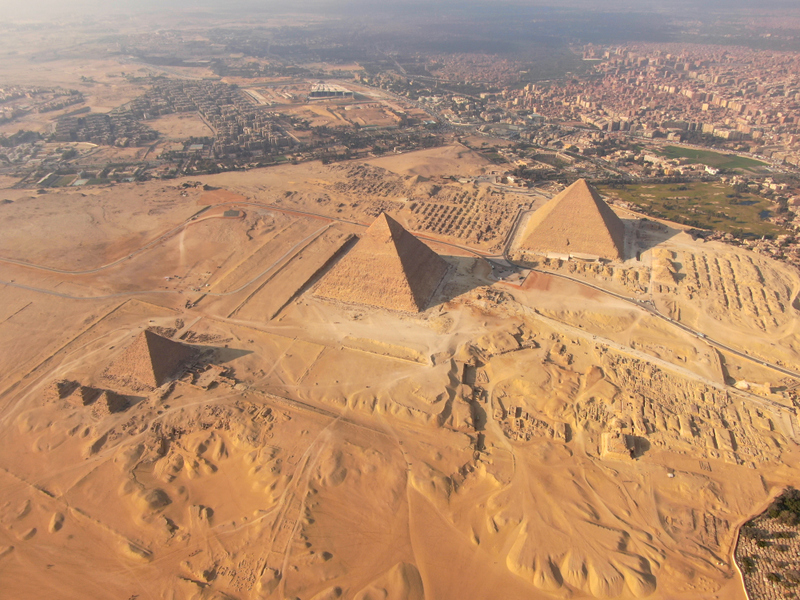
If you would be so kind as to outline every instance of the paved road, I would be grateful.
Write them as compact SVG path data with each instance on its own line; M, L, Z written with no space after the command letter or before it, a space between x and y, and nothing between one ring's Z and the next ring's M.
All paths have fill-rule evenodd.
M77 296L40 288L5 280L0 280L0 285L2 285L63 298L77 300L103 300L117 298L123 298L137 295L152 294L177 294L183 292L175 290L153 290L131 291L117 293L104 295L88 296Z
M166 240L192 225L208 220L220 218L228 218L221 215L216 215L198 219L199 216L211 208L228 205L233 206L253 206L295 216L301 216L329 222L337 222L364 227L368 226L360 223L292 209L286 209L274 205L244 200L245 201L234 201L216 204L202 209L178 225L145 244L124 257L91 269L81 270L69 270L55 268L15 259L0 257L0 262L38 270L67 275L77 275L94 274L118 265L139 255L157 244Z
M14 259L0 257L0 262L6 263L33 269L55 273L71 275L80 275L97 273L127 261L147 250L158 243L163 241L173 236L183 229L194 223L215 218L226 218L221 216L213 216L198 220L199 216L212 207L205 207L172 229L145 244L124 257L92 269L82 270L67 270L54 268Z
M3 285L73 300L102 300L127 297L135 295L166 294L183 294L185 290L146 290L130 291L111 294L91 296L77 296L22 284L12 281L0 280L0 285ZM255 282L278 265L291 254L296 251L307 242L319 236L331 226L327 224L301 240L254 277L236 289L228 292L204 292L205 296L222 297L237 294Z
M645 301L622 295L583 280L565 274L542 269L529 268L513 262L508 255L515 233L526 211L521 210L516 217L505 243L502 256L492 256L487 258L501 258L509 265L519 269L525 269L557 277L585 286L634 305L700 339L710 344L739 357L772 369L785 375L800 379L800 372L793 371L776 364L767 362L751 356L745 352L740 351L708 336L703 332L694 329L661 313L651 301Z
M694 329L661 313L650 301L644 301L619 294L582 280L564 274L542 269L531 268L532 271L558 277L593 289L610 296L634 305L656 317L661 319L682 330L710 344L737 356L779 372L785 375L800 379L800 373L785 368L777 364L766 362L742 352L708 336L704 333ZM506 258L509 263L518 268L528 268L513 263L510 259Z
M651 303L619 294L583 280L548 270L531 268L515 263L509 258L508 253L514 233L525 211L520 211L504 244L504 248L502 254L491 254L484 251L441 240L435 236L424 234L414 234L420 238L442 245L452 247L485 259L499 266L510 266L521 270L526 269L564 279L590 288L636 306L665 321L719 348L739 357L772 369L787 376L800 379L800 373L785 368L779 365L758 359L746 353L735 349L663 314ZM173 229L146 244L127 256L94 269L79 271L61 270L10 259L0 258L1 262L62 274L92 274L111 267L130 259L191 224L201 214L210 208L206 207ZM292 215L367 228L366 224L311 212L284 208L270 204L244 200L218 204L214 206L232 205L239 206L253 206ZM134 295L156 293L182 293L178 291L164 290L140 291L89 297L79 297L1 280L0 284L71 299L108 299ZM299 243L323 232L319 230ZM240 291L254 280L230 294ZM268 270L277 263L273 263Z
M729 386L714 381L685 367L616 342L610 339L583 330L579 328L541 314L534 310L536 318L545 321L558 330L566 330L570 335L584 338L588 342L601 343L605 346L613 348L618 352L633 356L648 363L658 365L661 369L676 372L687 378L699 381L708 386L723 391L729 391ZM785 410L793 410L793 409L768 398L761 397L747 391L737 389L736 393L764 406Z

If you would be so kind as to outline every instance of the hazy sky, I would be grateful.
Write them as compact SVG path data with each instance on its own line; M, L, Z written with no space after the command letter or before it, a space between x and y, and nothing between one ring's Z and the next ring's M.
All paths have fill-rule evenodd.
M502 2L441 0L426 1L414 0L121 0L0 0L0 20L47 20L55 18L80 18L93 15L107 15L111 13L151 12L165 10L177 11L210 10L217 12L233 11L272 12L280 13L314 11L334 13L340 10L368 15L371 11L400 13L407 9L410 14L437 10L469 12L476 8L491 9L500 5L533 7L580 8L592 11L657 12L661 13L674 11L676 15L687 17L703 8L714 10L749 9L753 11L783 9L795 13L800 9L800 0L690 0L506 0Z

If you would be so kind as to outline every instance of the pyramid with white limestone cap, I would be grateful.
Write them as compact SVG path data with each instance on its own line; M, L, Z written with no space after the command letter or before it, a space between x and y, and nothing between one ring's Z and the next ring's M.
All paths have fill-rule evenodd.
M520 249L543 253L582 254L613 260L624 260L625 225L599 195L597 191L584 180L580 179L555 196L531 216L520 245Z

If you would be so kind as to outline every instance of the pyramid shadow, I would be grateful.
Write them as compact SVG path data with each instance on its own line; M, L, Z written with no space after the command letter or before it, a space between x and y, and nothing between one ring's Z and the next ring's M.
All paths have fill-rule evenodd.
M639 458L645 454L650 450L651 446L650 442L646 438L639 436L631 436L633 444L633 449L631 450L631 454L632 458Z
M448 271L426 308L436 307L451 301L462 295L480 287L490 285L494 283L486 277L491 271L491 266L485 259L478 257L470 257L450 255L440 255L448 264Z
M253 353L252 350L233 348L221 346L213 346L197 345L191 347L197 352L198 362L203 365L210 364L222 364L230 362L239 358Z
M659 245L679 234L682 230L677 228L676 229L644 217L639 219L623 219L626 229L626 233L630 238L632 242L632 256L625 257L628 259L635 258L642 253Z
M149 398L146 396L131 394L122 394L127 401L127 409L137 405L147 400Z

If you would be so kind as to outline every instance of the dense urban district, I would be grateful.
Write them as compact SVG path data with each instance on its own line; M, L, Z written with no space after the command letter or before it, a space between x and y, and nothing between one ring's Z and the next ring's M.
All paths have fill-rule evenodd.
M300 62L298 58L265 57L254 39L255 56L220 53L220 47L245 50L243 39L218 32L202 42L178 31L134 34L96 43L104 60L116 61L116 68L80 76L72 87L38 86L6 80L0 92L0 173L15 179L14 187L45 190L67 186L99 186L319 160L325 163L395 154L460 142L495 163L492 182L504 188L544 188L552 193L580 177L607 188L612 200L626 208L696 227L700 236L721 238L800 265L795 235L800 225L800 122L800 59L796 53L717 45L673 44L586 45L571 48L574 70L553 78L524 83L526 64L512 58L482 54L387 54L383 60L341 61ZM124 87L127 97L117 105L96 109L96 96ZM709 197L709 182L721 182L719 197Z

